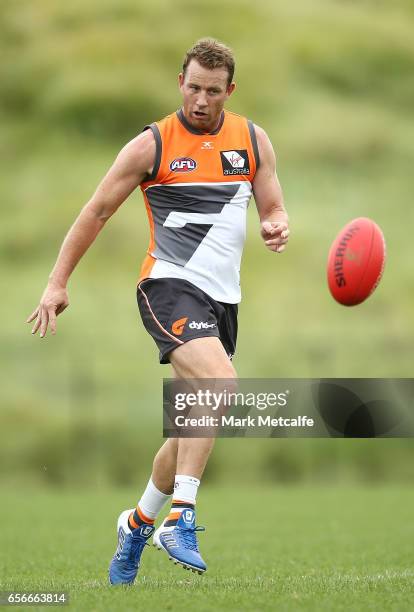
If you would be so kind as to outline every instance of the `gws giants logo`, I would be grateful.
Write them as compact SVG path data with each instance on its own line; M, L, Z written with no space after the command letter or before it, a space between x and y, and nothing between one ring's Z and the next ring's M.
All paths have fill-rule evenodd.
M184 317L180 319L179 319L174 322L173 323L171 328L173 333L177 336L182 335L186 323L188 319L188 317Z
M170 164L170 169L172 172L176 172L180 173L194 171L197 167L196 161L191 158L185 157L180 157L173 160Z
M231 150L229 151L222 151L220 152L223 171L223 175L246 175L250 174L249 159L247 150Z

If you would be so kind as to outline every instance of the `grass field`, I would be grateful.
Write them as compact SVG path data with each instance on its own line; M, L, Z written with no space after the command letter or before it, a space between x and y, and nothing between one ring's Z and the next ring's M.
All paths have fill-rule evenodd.
M165 555L152 547L146 550L138 582L131 588L110 588L107 583L107 566L115 547L115 520L119 511L131 504L131 493L124 490L70 491L5 491L0 511L1 525L1 590L64 590L70 593L70 610L253 610L377 610L410 610L414 608L413 522L414 492L407 488L388 487L376 488L241 488L205 486L200 492L198 520L207 527L207 532L200 535L200 547L209 567L207 574L201 577L174 566Z

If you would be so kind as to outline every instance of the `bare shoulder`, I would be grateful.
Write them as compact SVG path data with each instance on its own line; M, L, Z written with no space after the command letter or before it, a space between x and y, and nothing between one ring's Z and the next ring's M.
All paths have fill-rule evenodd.
M152 161L152 165L154 164L156 147L154 134L153 134L152 130L146 130L128 142L121 151L127 156L135 160L139 157L148 161Z
M268 138L267 134L264 129L256 124L254 124L254 127L257 139L262 141L266 139L268 140Z
M269 137L265 130L261 127L256 124L254 124L255 133L259 149L259 151L265 153L271 151L273 152L273 147Z
M150 174L155 163L156 151L156 144L154 135L151 129L147 129L126 144L120 152L118 157L122 159L126 165L133 164L140 173Z
M155 151L156 144L154 135L152 129L146 129L133 139L125 145L124 149L128 150L132 154L137 153L142 155L147 152Z
M261 166L265 166L270 165L271 167L275 166L275 153L271 142L269 137L264 129L254 123L254 127L257 141Z

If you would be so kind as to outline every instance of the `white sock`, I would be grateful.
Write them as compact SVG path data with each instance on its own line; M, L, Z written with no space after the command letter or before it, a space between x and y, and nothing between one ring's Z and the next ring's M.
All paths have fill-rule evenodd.
M170 497L170 495L164 493L159 490L154 484L150 477L146 488L138 504L139 508L145 516L151 519L155 519L159 513L165 503Z
M198 487L200 484L200 480L194 477L185 475L176 475L175 480L173 496L173 500L182 501L190 503L195 505Z

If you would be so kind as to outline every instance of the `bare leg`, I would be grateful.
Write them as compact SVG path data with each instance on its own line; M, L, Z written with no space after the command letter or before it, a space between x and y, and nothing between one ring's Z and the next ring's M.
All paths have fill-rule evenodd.
M177 462L178 438L170 438L164 443L155 456L153 464L153 469L151 478L155 486L162 492L169 495L172 494L174 485L174 477L177 472Z
M170 559L186 568L202 573L208 569L198 550L195 523L195 507L198 486L214 444L214 438L179 438L174 440L177 448L175 468L174 489L170 513L160 527L154 532L154 545L168 553ZM217 379L232 379L231 386L237 375L218 338L207 337L192 340L180 346L169 355L177 379L214 379L220 389L221 383ZM158 486L170 485L174 466L173 455L173 439L170 439L159 452L154 463L154 476L158 478ZM193 384L189 381L190 386L196 391L197 384Z
M170 359L176 374L180 378L223 378L230 379L236 377L236 372L219 339L214 337L207 337L192 340L179 347L171 353ZM178 442L176 473L193 476L200 479L203 473L214 444L214 438L180 438Z
M200 480L203 473L210 454L214 445L215 438L178 439L174 438L169 438L160 449L155 457L153 465L152 479L156 487L165 494L172 494L175 474L191 475ZM233 366L228 358L220 341L216 338L200 338L186 343L172 352L170 358L173 369L174 376L178 378L233 378L237 376Z

